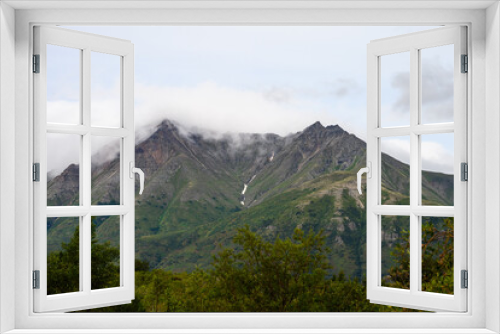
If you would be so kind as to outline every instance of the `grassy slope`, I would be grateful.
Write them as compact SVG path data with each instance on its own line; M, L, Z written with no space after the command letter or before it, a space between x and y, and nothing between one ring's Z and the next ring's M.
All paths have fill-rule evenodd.
M201 225L195 224L182 230L168 231L159 234L153 238L147 237L148 243L152 241L156 244L164 244L163 249L168 248L167 254L157 266L177 271L190 270L195 269L195 264L201 267L208 267L212 256L220 247L231 246L231 240L238 228L247 225L253 230L271 240L278 237L289 237L295 228L301 228L307 231L311 230L317 232L323 230L327 238L327 242L332 250L331 261L335 268L342 269L350 274L357 274L365 269L362 267L364 252L364 246L356 247L362 241L365 229L365 219L360 199L343 194L345 188L349 194L354 191L347 186L353 182L355 176L353 172L334 172L303 184L299 189L293 188L277 194L256 205L241 211L230 212L221 220ZM187 207L194 209L200 204L186 203Z

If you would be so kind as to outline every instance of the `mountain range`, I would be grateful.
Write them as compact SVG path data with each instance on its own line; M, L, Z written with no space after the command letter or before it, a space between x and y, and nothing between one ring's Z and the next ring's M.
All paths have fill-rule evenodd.
M341 269L349 275L361 276L365 268L366 220L365 197L358 194L356 187L356 172L366 164L366 143L337 125L325 126L317 122L299 132L285 136L273 134L230 134L215 136L207 136L200 133L187 133L174 121L164 120L149 137L136 145L136 166L142 169L146 176L145 189L142 196L136 195L136 257L149 262L151 268L162 268L178 272L210 267L211 258L223 247L233 247L232 238L238 228L246 225L269 240L291 236L295 228L316 232L323 231L330 250L330 259L336 271ZM115 153L110 160L92 165L92 204L115 205L119 203L120 158ZM384 153L382 157L382 204L409 204L409 166ZM48 205L78 205L79 165L70 165L59 175L49 181L47 193ZM453 205L453 179L452 175L423 171L422 176L423 203L430 205ZM67 218L51 219L48 228L49 251L57 249L72 235ZM95 217L94 221L99 240L117 243L119 233L115 218ZM389 242L395 238L388 234L384 240Z

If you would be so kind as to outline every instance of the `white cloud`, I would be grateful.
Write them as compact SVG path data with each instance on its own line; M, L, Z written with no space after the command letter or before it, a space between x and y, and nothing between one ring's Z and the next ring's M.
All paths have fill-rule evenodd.
M342 98L352 94L364 94L364 89L362 89L360 83L352 78L341 77L336 80L329 82L326 87L333 96L337 98Z
M101 85L91 89L91 122L92 126L114 127L116 128L120 127L120 100L121 88L119 79L108 86Z
M204 129L218 133L266 133L270 132L285 135L302 130L309 125L319 120L325 124L338 124L338 119L333 111L325 109L323 105L312 100L299 99L290 93L274 91L272 99L269 95L269 91L258 91L247 89L238 89L220 86L212 82L207 82L191 87L167 87L136 85L136 125L138 129L155 125L165 118L176 121L188 129Z
M47 133L47 173L51 176L59 175L63 170L71 164L80 164L80 139L78 135Z
M451 63L451 69L438 63L424 63L422 71L422 119L423 123L453 122L453 99L454 95L453 68Z
M422 144L421 154L422 158L422 168L425 170L440 172L448 174L453 174L454 161L453 156L454 158L453 152L443 146L441 143L429 141L423 141Z
M382 138L381 143L381 150L385 153L404 163L409 164L410 162L410 143L409 138L401 139L403 138L392 138Z
M453 98L454 94L453 69L453 45L424 49L421 53L422 60L421 81L422 122L427 124L432 123L453 122ZM409 125L410 97L410 84L409 63L396 63L396 65L392 64L386 67L385 72L382 66L383 75L387 76L386 83L382 82L382 104L383 102L382 123L383 126L394 126ZM402 55L404 53L394 55L392 56Z
M152 133L160 122L166 119L172 120L181 126L183 132L202 132L207 136L218 137L225 133L274 133L284 135L300 131L319 120L325 125L338 124L337 113L326 109L323 104L312 99L300 99L292 89L285 98L282 92L276 91L271 99L268 91L260 91L223 87L211 82L207 82L191 87L165 87L136 84L135 93L135 118L137 141L144 139ZM117 87L113 86L108 92L103 91L92 99L92 125L106 125L116 126L118 105L116 99L110 98ZM58 152L48 152L51 168L56 173L60 173L68 164L67 159L61 159L63 155L74 156L75 147L71 141L52 143ZM54 119L61 123L68 123L67 110L78 108L78 102L53 101L48 103ZM106 146L106 154L92 157L104 161L116 154L116 145L110 145L102 140L93 140L93 154Z
M202 132L207 136L217 137L225 133L276 133L282 136L299 131L319 120L325 125L339 124L347 130L359 132L364 130L356 125L361 111L353 111L349 105L340 102L335 106L335 110L327 110L323 104L310 99L302 99L291 90L285 94L276 90L277 97L269 98L269 91L256 91L223 87L211 81L191 87L165 87L137 84L135 94L135 117L137 137L138 142L151 134L162 120L169 119L178 123L185 132ZM424 141L422 145L422 165L425 170L453 173L453 155L442 142ZM59 173L71 162L77 163L74 141L68 140L57 143L57 149L48 152L50 167ZM405 163L409 163L410 141L405 138L384 138L382 150L386 153ZM117 108L116 101L109 99L109 94L103 93L92 102L92 111L98 111L99 124L112 124L112 119L116 119L116 114L108 111ZM62 122L67 119L67 111L78 106L77 102L53 101L48 103L52 114ZM107 153L93 157L103 161L115 156L117 145L111 145L101 140L94 140L92 149L94 153L106 146Z
M405 72L398 72L393 75L391 82L391 88L395 91L390 91L389 94L395 94L397 98L393 106L394 110L398 111L401 113L409 114L410 108L410 76L409 72L403 71Z
M77 135L47 134L47 155L48 163L47 170L50 175L58 175L70 164L80 164L80 144L81 136ZM95 126L103 126L120 127L119 115L120 109L119 102L114 99L110 99L108 94L103 94L104 98L97 98L92 101L91 114L91 123ZM47 101L47 121L51 123L66 124L79 124L79 102L75 101L62 101ZM119 142L117 143L116 138L96 137L92 137L92 163L102 163L115 157L119 149Z
M283 135L301 130L319 119L324 125L337 124L363 138L366 133L366 44L375 39L428 29L428 27L236 27L156 27L85 26L68 28L131 40L135 46L136 72L135 113L136 127L139 139L150 134L155 125L165 118L173 119L191 128L196 127L218 132L273 132ZM71 108L78 105L62 99L78 99L78 76L67 69L78 69L78 57L61 57L73 60L65 66L53 66L54 88L48 96L55 101L48 102L57 121L67 123ZM99 96L92 101L92 109L100 112L92 118L100 124L109 123L109 112L116 109L116 103L107 97L112 93L113 76L99 77ZM166 43L157 43L159 34ZM400 117L400 113L394 112L393 118ZM59 149L64 151L63 142Z
M274 86L272 87L264 90L263 93L264 98L272 102L285 103L287 103L291 101L293 93L292 89L288 87L278 87Z
M78 101L57 100L55 101L47 101L47 121L52 123L69 124L78 124L80 116L79 117L80 109Z
M453 174L454 161L453 160L453 153L441 143L434 141L422 141L421 153L422 165L423 170L438 172L449 174ZM403 138L382 138L382 151L404 163L409 164L410 160L410 143L409 138L401 139Z

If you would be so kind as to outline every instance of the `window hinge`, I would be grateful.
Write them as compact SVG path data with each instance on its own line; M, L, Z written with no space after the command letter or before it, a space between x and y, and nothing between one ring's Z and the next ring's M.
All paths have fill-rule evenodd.
M468 287L468 271L466 270L461 270L461 288L463 289L467 289Z
M468 164L466 163L461 163L461 181L468 181Z
M461 57L461 73L468 73L468 55L462 54Z
M40 55L36 54L34 54L33 57L33 73L40 73Z
M32 178L34 182L39 182L40 180L40 163L34 163L32 172L33 172Z
M33 289L40 289L40 271L38 270L34 270L33 273Z

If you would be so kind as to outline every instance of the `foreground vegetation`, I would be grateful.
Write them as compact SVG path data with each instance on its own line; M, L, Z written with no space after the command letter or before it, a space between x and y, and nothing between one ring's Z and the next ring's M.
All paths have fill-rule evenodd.
M100 312L343 312L412 311L403 309L372 304L366 298L366 284L365 280L351 279L342 273L332 275L332 268L327 259L328 250L323 233L305 233L299 229L295 230L292 238L282 239L277 238L274 242L268 242L245 226L239 229L233 240L235 247L224 249L213 257L212 268L207 270L198 269L191 273L176 273L159 269L150 270L146 262L136 260L136 299L130 304L93 310ZM423 253L424 290L436 292L453 293L453 219L445 219L441 226L430 221L424 222ZM79 231L76 230L70 242L63 245L62 250L53 252L48 256L49 274L48 290L51 294L78 290L78 255ZM118 250L108 243L98 243L94 230L92 237L92 273L92 289L116 286L119 281ZM409 274L408 233L402 233L402 242L395 246L391 255L396 262L385 279L385 285L404 288Z

